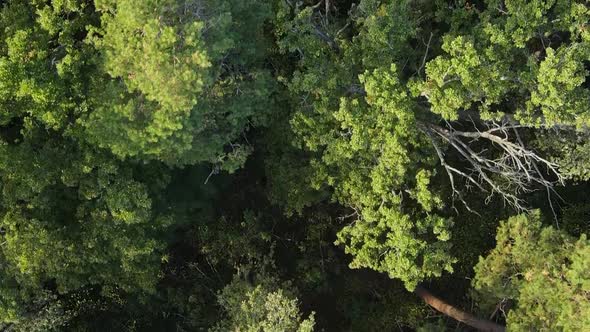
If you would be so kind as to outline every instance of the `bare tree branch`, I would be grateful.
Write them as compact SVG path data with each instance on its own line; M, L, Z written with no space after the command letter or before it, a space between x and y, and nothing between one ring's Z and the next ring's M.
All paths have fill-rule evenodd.
M433 33L431 31L429 39L426 45L426 48L425 53L423 57L422 62L420 66L417 71L418 76L426 64L426 62L427 58L430 47L431 42L433 37Z
M564 185L564 180L558 170L558 165L542 157L535 152L526 148L516 129L523 126L507 121L497 122L487 122L487 130L480 130L474 125L474 131L466 131L456 130L449 122L446 127L430 124L421 124L421 130L427 134L435 149L442 165L445 169L450 180L453 192L453 196L457 196L462 203L467 205L455 187L454 175L458 175L481 190L489 193L488 200L495 194L500 195L504 201L518 210L528 210L519 194L532 192L539 187L543 188L547 191L552 211L551 193L555 193L555 185ZM448 164L440 143L446 144L459 154L468 165L469 172L463 171ZM487 141L493 148L493 152L487 149L475 151L472 143L478 141ZM515 143L512 139L511 131L517 139Z
M466 208L469 211L473 213L479 214L470 208L470 207L464 199L461 191L458 190L455 186L454 178L453 173L456 173L465 178L472 181L475 185L484 190L481 185L468 175L454 168L447 164L444 155L439 145L429 132L425 132L430 139L437 154L442 166L444 167L446 171L451 185L453 201L452 203L452 207L456 212L457 210L454 205L454 199L456 195Z

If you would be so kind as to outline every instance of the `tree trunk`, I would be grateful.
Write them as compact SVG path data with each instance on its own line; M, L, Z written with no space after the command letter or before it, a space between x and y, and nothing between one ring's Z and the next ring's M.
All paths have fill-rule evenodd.
M478 318L451 305L435 296L426 289L420 286L417 286L414 292L429 305L438 311L454 319L478 330L489 332L504 332L506 327L487 320Z

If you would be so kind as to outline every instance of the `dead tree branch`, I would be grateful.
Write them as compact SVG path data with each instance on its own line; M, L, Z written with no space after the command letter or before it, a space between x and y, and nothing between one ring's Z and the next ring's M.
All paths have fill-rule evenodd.
M424 67L426 63L427 58L430 47L431 42L433 37L433 33L431 31L430 36L428 41L426 45L425 43L426 48L425 53L423 57L422 62L420 66L417 71L417 74L420 75L420 73Z
M474 126L475 130L471 131L456 130L451 124L447 123L447 127L430 124L425 124L421 126L422 131L428 136L436 152L441 163L450 179L453 195L458 197L461 202L466 205L455 185L454 175L464 178L468 185L473 185L485 192L489 192L488 201L495 194L500 195L505 202L518 210L527 210L519 194L529 193L540 187L545 189L549 196L556 191L554 187L559 184L563 185L564 181L558 170L558 165L542 157L535 152L526 148L517 131L520 125L505 121L501 123L493 122L488 124L487 130L479 130ZM449 165L442 148L443 143L449 147L460 156L462 160L468 164L468 172ZM488 142L493 151L486 149L476 151L472 143L477 141ZM516 143L510 132L515 132Z

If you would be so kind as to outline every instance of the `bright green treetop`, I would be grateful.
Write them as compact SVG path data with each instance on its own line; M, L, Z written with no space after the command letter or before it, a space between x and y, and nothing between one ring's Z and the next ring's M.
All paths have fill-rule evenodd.
M299 311L297 299L290 296L280 289L272 291L266 287L259 285L255 287L241 281L234 281L223 289L219 296L219 302L228 317L210 331L263 332L313 332L315 323L313 313L308 318L304 319Z
M590 243L585 234L576 239L552 227L542 227L538 214L514 216L501 224L496 235L497 245L485 258L481 258L475 269L474 287L489 301L505 299L515 300L517 306L509 312L507 318L508 329L515 331L531 330L546 331L584 331L590 324Z

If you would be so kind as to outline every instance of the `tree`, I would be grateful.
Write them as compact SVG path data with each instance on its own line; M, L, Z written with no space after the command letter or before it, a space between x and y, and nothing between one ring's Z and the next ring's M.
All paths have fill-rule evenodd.
M219 1L15 1L2 4L0 19L0 108L0 244L0 321L13 324L23 323L46 304L45 297L60 300L72 293L86 289L139 297L155 293L172 225L185 221L186 207L196 203L172 201L166 196L169 183L177 173L169 165L215 164L214 170L234 171L242 165L251 149L244 135L248 128L264 124L273 83L262 63L266 47L264 38L253 38L251 43L236 43L247 35L259 35L271 9L263 2Z
M249 0L0 0L0 331L105 330L139 331L178 330L257 330L268 331L442 329L461 322L490 330L512 329L586 330L588 312L588 232L589 126L590 6L582 0L397 0ZM519 214L536 208L554 219L556 228L543 227L537 214ZM475 308L468 294L471 279L479 295Z
M91 285L119 288L128 292L152 292L157 281L159 256L163 249L163 242L157 234L166 229L170 222L169 215L153 211L153 194L148 186L137 179L132 167L115 161L102 154L94 154L90 150L78 151L80 147L65 140L55 140L47 136L43 129L31 128L21 143L14 145L5 144L1 146L0 168L2 173L2 217L0 224L2 231L2 297L8 313L2 316L6 321L16 320L23 306L46 288L63 294ZM154 178L152 184L157 191L157 182L164 179Z
M476 214L466 196L475 190L486 193L488 201L497 197L518 211L529 209L525 194L540 190L545 191L551 205L555 188L565 181L557 164L532 147L535 135L548 129L572 133L583 130L588 122L586 98L573 97L587 95L584 61L588 60L588 35L583 26L590 14L586 5L575 1L487 1L481 6L452 7L443 2L401 1L391 3L374 0L366 0L350 8L346 17L336 16L335 11L311 4L286 2L279 13L277 33L281 50L298 58L298 64L286 83L296 106L292 120L297 145L311 154L310 163L314 172L309 181L315 188L332 188L334 199L350 208L352 222L341 230L338 241L354 257L350 267L368 267L403 280L411 290L421 281L451 270L456 260L450 253L455 203ZM562 38L562 31L567 31L569 38Z
M315 171L310 183L319 189L324 183L334 187L334 198L353 209L352 218L359 218L340 233L339 242L345 244L347 251L354 254L353 267L370 267L406 281L409 289L425 277L439 275L445 269L450 270L453 259L446 254L448 235L447 228L452 224L451 220L429 212L440 205L441 200L427 189L433 173L428 169L435 161L416 148L425 143L425 138L411 128L414 120L410 96L389 66L366 74L359 78L355 68L371 57L364 54L362 43L338 40L339 53L315 35L321 19L310 6L306 9L292 8L285 4L283 16L295 15L293 20L285 23L282 45L284 52L297 50L302 52L299 68L289 83L289 88L295 99L301 97L294 105L300 105L291 122L298 139L298 144L312 152L312 165ZM383 13L409 20L403 23L404 29L393 34L399 23L387 25L386 17L369 26L372 31L362 30L354 41L362 40L364 35L379 36L397 35L402 40L413 34L409 4L397 3L382 9ZM379 9L377 3L365 2L358 9L359 17L366 17ZM402 196L406 195L406 179L410 195L421 202L401 209ZM329 27L335 31L338 24L345 25L338 21ZM384 33L372 34L373 29L382 31L387 28ZM429 243L425 239L431 237L439 240ZM391 55L399 55L400 50L394 49ZM376 103L373 108L366 99ZM382 93L393 99L383 98Z
M82 289L87 286L113 287L128 292L150 292L157 282L159 254L164 247L155 234L166 228L169 221L165 215L153 213L152 204L157 200L149 189L160 190L167 180L165 172L153 178L150 184L142 183L134 164L126 164L76 138L78 130L75 119L85 107L85 81L92 72L92 51L79 39L86 25L95 22L96 16L85 2L56 2L53 6L43 2L15 1L3 6L0 21L2 26L1 75L0 81L3 86L0 152L0 174L2 191L0 196L1 264L1 321L17 322L46 301L39 300ZM153 164L142 168L146 172L161 166ZM85 65L81 58L86 58L89 62ZM68 15L76 18L67 21Z
M314 317L313 313L306 319L302 319L297 304L297 299L292 298L280 289L272 291L260 285L255 287L239 281L236 281L225 287L219 297L219 302L227 314L228 318L220 322L212 331L256 331L273 332L277 331L300 332L309 332L313 331L314 324Z
M552 331L556 330L581 331L590 326L589 316L590 310L590 267L588 263L590 256L590 243L584 234L577 239L552 227L545 227L541 224L539 213L533 213L528 215L522 214L511 218L500 224L496 238L498 244L486 257L482 257L475 268L476 275L473 284L485 303L490 304L500 304L500 308L511 302L515 304L506 317L508 330L527 330Z
M93 110L81 119L86 135L93 144L109 149L120 158L137 157L148 160L160 160L172 165L182 165L209 162L233 171L243 164L250 148L242 136L250 127L264 125L273 83L268 72L261 64L266 53L262 26L271 9L262 1L205 1L195 0L141 1L137 0L115 1L96 1L96 6L101 18L101 27L91 30L89 40L100 54L99 64L101 72L93 78L91 92Z

